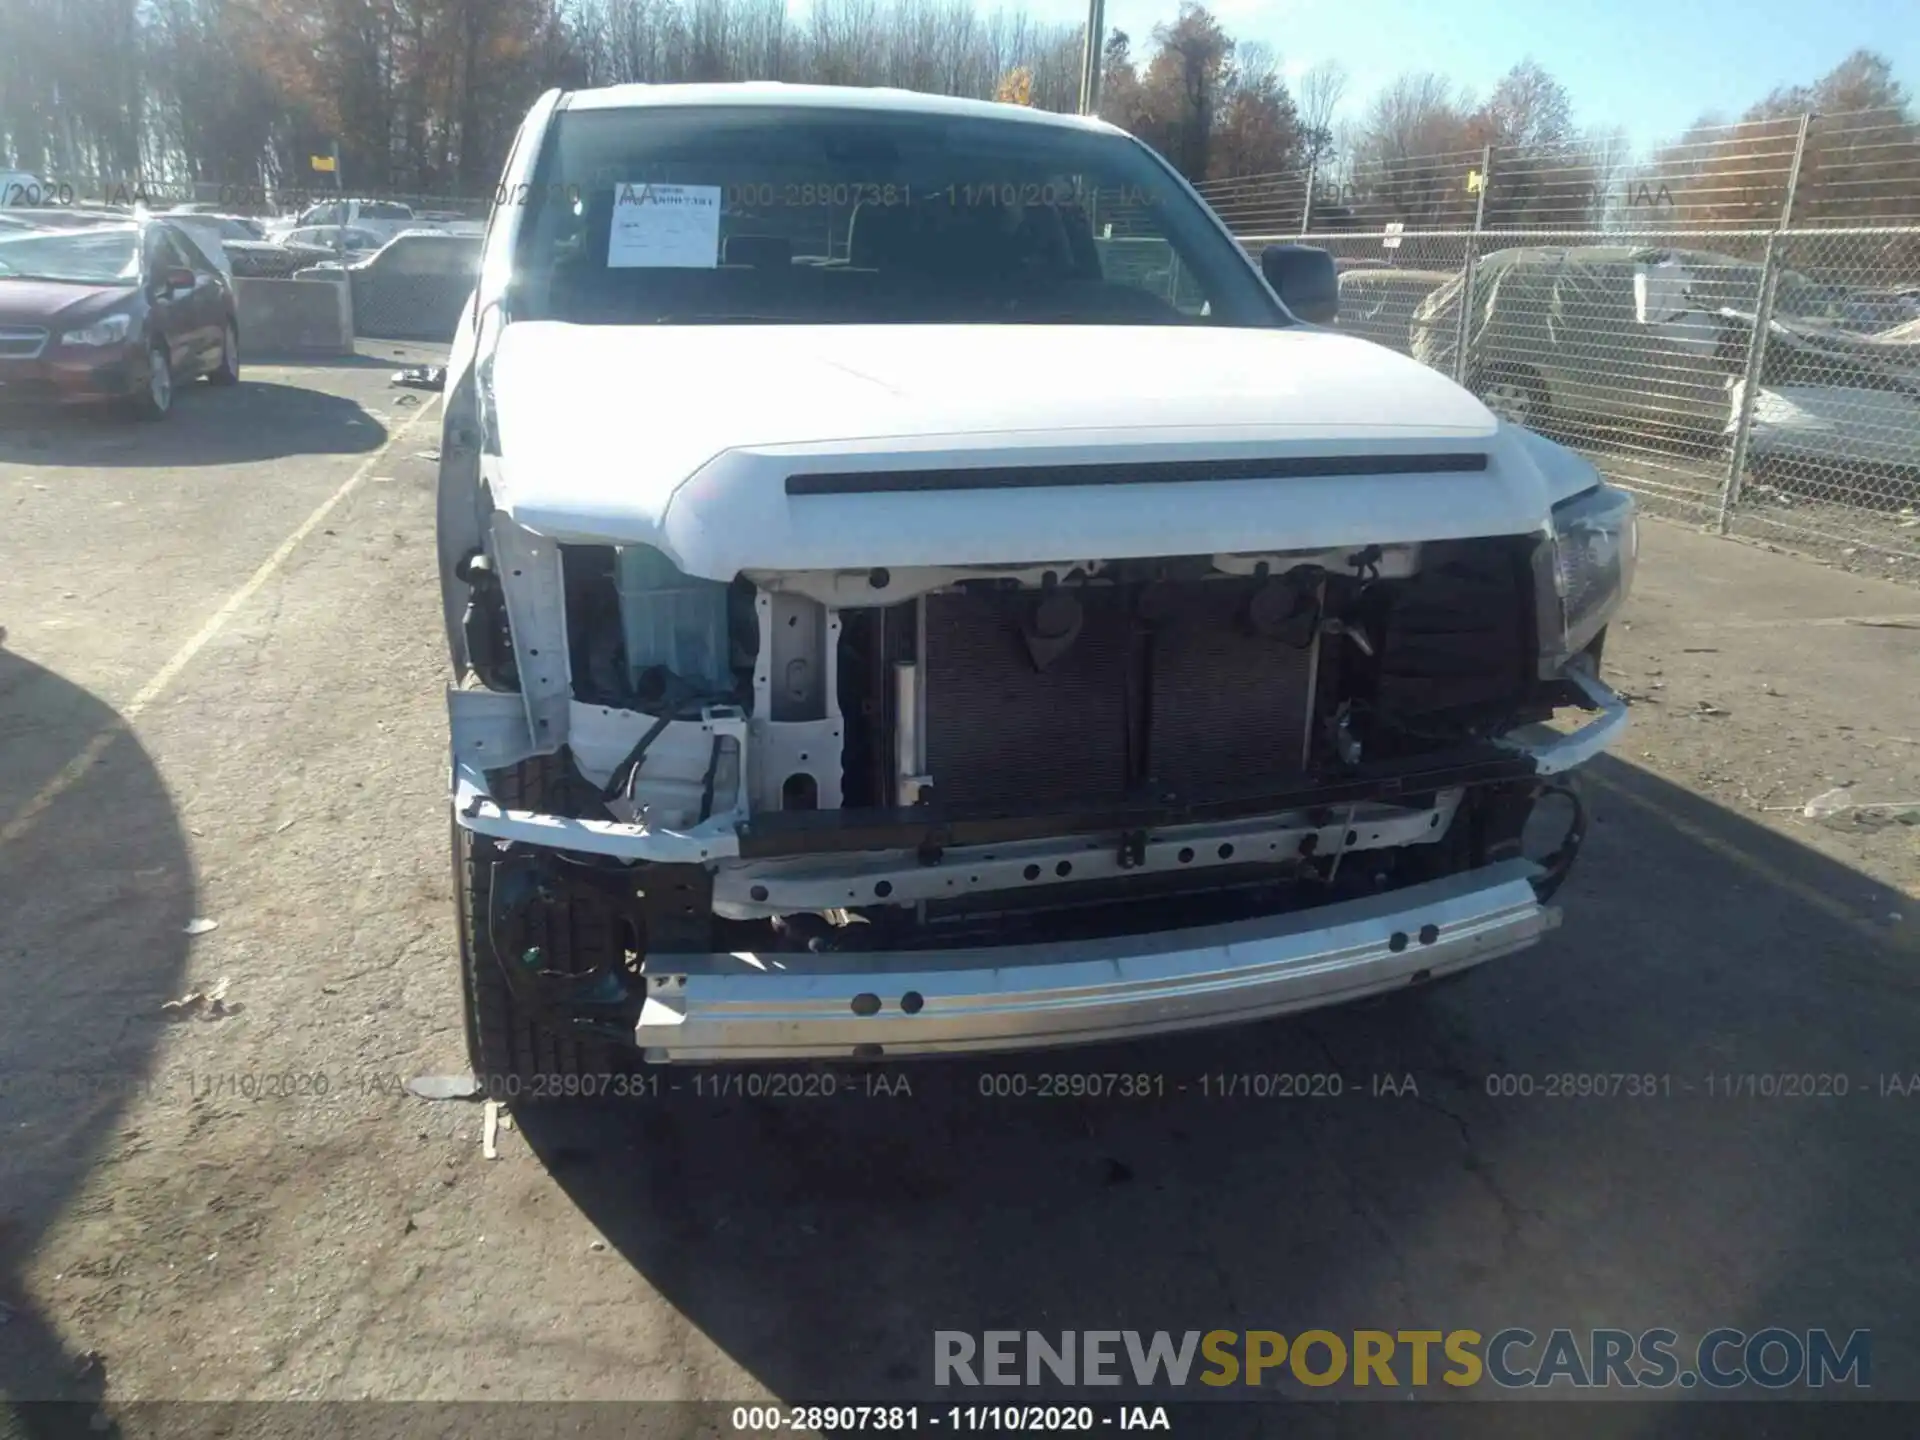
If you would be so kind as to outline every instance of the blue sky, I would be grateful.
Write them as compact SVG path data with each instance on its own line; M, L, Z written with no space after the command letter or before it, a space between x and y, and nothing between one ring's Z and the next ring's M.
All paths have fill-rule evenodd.
M1731 117L1778 84L1813 80L1861 45L1882 50L1910 91L1920 90L1920 0L1667 0L1315 0L1213 0L1210 7L1236 39L1266 41L1294 74L1325 58L1339 59L1351 74L1347 110L1356 110L1377 86L1406 70L1434 69L1485 93L1503 71L1529 53L1568 87L1580 125L1624 125L1637 145L1664 139L1709 109ZM1173 18L1179 0L1107 0L1106 25L1128 30L1140 55L1155 23ZM1035 19L1084 19L1085 0L1027 0Z

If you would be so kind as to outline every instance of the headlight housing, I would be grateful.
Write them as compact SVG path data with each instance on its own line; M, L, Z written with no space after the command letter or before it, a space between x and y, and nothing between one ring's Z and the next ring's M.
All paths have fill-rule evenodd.
M1542 675L1551 677L1588 646L1620 608L1630 592L1637 559L1638 542L1636 508L1631 494L1603 483L1553 507L1550 540L1535 553Z
M107 317L82 328L63 332L60 342L64 345L87 347L97 347L124 342L129 332L132 318L125 313Z
M494 387L494 371L495 355L504 325L504 318L500 307L496 304L487 306L480 319L476 341L476 361L474 369L474 399L483 455L501 455L498 408Z

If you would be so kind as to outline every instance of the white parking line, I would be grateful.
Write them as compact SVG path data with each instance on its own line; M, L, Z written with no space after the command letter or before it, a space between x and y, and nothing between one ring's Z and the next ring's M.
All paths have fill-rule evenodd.
M18 840L53 802L74 785L95 765L110 745L149 707L285 562L298 547L344 501L361 486L400 441L436 406L438 395L424 403L268 556L245 583L174 653L102 730L92 735L80 752L0 827L0 847Z

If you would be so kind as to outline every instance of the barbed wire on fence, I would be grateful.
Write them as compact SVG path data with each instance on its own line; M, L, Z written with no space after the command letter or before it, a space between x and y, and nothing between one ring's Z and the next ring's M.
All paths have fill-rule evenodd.
M1328 229L1365 231L1391 222L1428 228L1470 223L1479 210L1491 225L1616 229L1655 224L1677 228L1742 227L1785 221L1824 224L1920 222L1920 126L1898 111L1873 110L1696 126L1677 140L1633 159L1606 142L1572 141L1529 147L1495 143L1482 149L1396 156L1363 154L1294 169L1204 181L1197 188L1228 224L1240 230Z

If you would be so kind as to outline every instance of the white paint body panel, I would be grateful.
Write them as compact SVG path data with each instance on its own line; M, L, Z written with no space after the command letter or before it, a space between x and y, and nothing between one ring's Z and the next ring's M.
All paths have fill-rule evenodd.
M505 328L494 363L503 456L490 468L496 501L522 525L551 537L653 544L689 574L726 579L745 569L801 570L1242 552L1537 531L1555 498L1592 483L1592 469L1577 461L1577 483L1542 472L1540 442L1499 423L1473 396L1435 372L1363 341L1314 328L952 326L611 327L519 321ZM1487 472L789 497L783 483L793 473L1369 453L1428 453L1488 450Z

